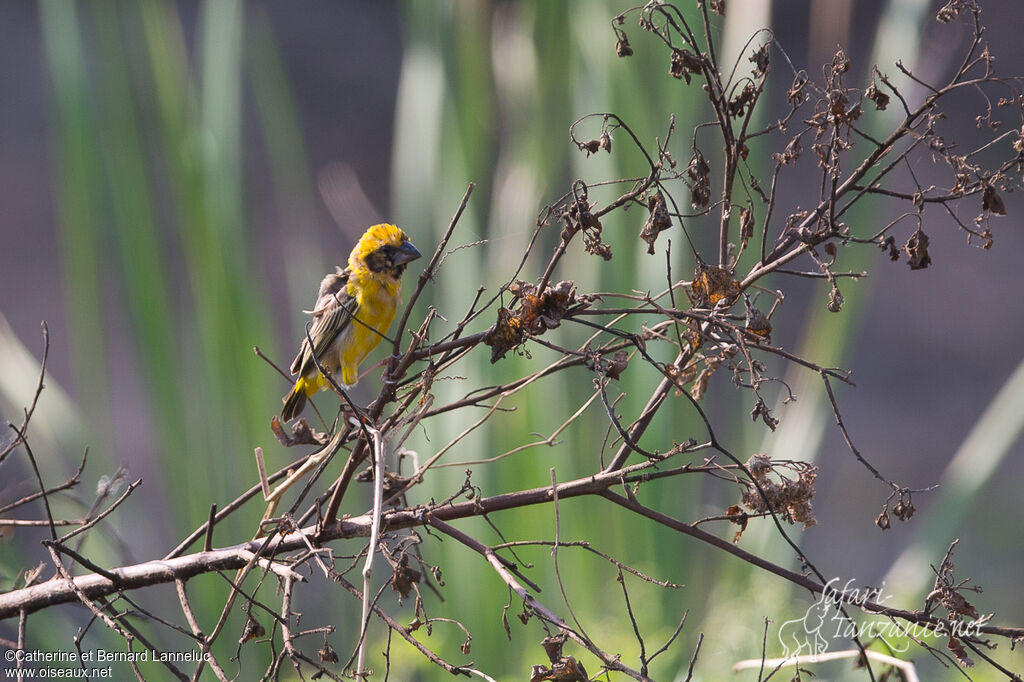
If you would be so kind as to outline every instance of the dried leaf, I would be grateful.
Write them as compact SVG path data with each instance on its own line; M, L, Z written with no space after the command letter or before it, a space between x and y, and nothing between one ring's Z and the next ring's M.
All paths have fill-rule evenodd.
M845 301L845 299L838 287L833 285L830 292L829 301L826 308L831 312L835 313L839 313Z
M748 303L746 311L745 329L756 336L761 338L768 339L773 328L769 320L756 306Z
M599 140L595 139L590 140L585 142L578 143L578 146L581 151L586 151L588 157L592 154L596 153L601 147Z
M271 422L271 429L277 440L286 447L292 447L298 445L324 445L329 439L328 434L312 429L304 417L292 424L290 435L286 433L283 426L276 415Z
M928 252L929 238L919 227L910 237L904 246L904 250L907 254L909 267L913 270L928 268L931 264L931 260Z
M650 213L640 233L640 238L648 244L648 254L653 255L655 251L655 243L659 233L673 227L667 208L666 202L661 191L649 196L647 202Z
M804 89L808 81L807 76L801 72L796 75L791 86L786 95L787 102L794 108L803 104L807 97Z
M769 65L769 43L764 43L749 57L749 61L755 65L754 75L759 78L767 73Z
M541 641L541 645L549 659L552 663L556 663L563 658L562 650L567 636L563 633L557 635L547 636Z
M618 31L618 39L616 43L616 53L618 57L623 58L631 56L634 54L633 49L630 44L627 35L622 31Z
M243 644L255 639L262 637L266 634L265 628L260 623L254 619L250 613L247 618L242 635L238 642L239 644Z
M734 279L731 272L727 269L715 266L708 266L698 262L695 269L694 278L688 290L692 303L696 306L712 306L724 299L730 306L741 293L738 282Z
M865 97L873 101L875 105L876 110L885 110L890 102L890 97L885 93L880 90L873 81L871 85L865 92Z
M726 511L726 516L730 518L730 522L739 526L739 530L734 535L733 543L737 545L748 524L749 517L742 509L739 505L731 505Z
M755 421L759 418L769 427L771 431L775 431L778 424L779 420L773 417L769 409L763 399L759 398L756 403L750 414L753 421Z
M895 245L895 238L890 235L881 240L878 245L881 250L889 252L887 253L891 261L897 261L899 258L899 251Z
M491 348L491 357L490 361L492 364L505 357L506 353L522 344L525 339L520 319L505 307L499 307L497 314L498 318L495 324L483 339L484 343Z
M983 209L997 215L1006 215L1006 210L1004 202L992 184L986 184L983 191L982 206Z
M336 652L330 645L329 643L325 642L323 646L318 653L321 661L326 663L337 664L339 659Z
M962 667L973 667L975 663L968 655L964 646L959 640L951 636L947 640L947 647L957 659L957 660Z
M420 582L422 576L421 572L410 567L409 562L408 554L403 554L397 563L393 565L393 573L390 582L392 589L399 593L402 598L407 598L414 585Z
M781 155L775 155L776 159L785 165L792 165L798 160L802 152L802 147L801 136L797 135L790 141Z
M695 150L687 169L687 174L691 182L691 205L695 208L706 206L710 200L710 167L700 150Z
M740 232L742 248L746 248L749 240L753 235L754 229L754 218L752 210L747 207L742 207L740 211Z
M620 375L624 372L628 365L628 354L626 350L621 349L614 354L612 362L609 365L606 375L611 379L619 379Z
M746 508L758 513L773 511L790 523L801 523L805 529L817 523L813 513L812 501L815 493L814 486L817 474L817 467L805 463L799 462L778 466L764 453L756 453L747 460L746 467L760 487L760 491L752 485L744 492L741 501ZM782 468L794 469L797 475L795 480L779 472ZM769 477L772 472L775 476Z
M669 73L675 78L680 79L684 79L688 85L691 81L691 74L700 74L705 59L683 48L674 48L670 58L670 66Z

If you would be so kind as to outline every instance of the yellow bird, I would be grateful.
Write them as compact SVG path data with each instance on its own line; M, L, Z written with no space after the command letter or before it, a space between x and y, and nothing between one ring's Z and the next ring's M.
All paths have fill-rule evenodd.
M312 315L313 324L290 368L291 373L299 375L291 391L283 399L282 418L287 421L297 417L303 409L309 396L330 384L318 371L314 357L342 388L349 388L357 382L359 365L384 337L394 317L399 300L402 275L408 263L420 257L420 253L401 229L391 224L377 224L367 229L349 255L347 268L328 275L322 280Z

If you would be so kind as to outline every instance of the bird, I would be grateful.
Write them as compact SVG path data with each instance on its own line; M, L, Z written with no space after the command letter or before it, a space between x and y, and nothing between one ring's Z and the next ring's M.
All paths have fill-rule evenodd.
M357 383L359 365L384 337L394 317L400 299L401 279L408 264L422 256L403 230L392 224L384 223L371 226L363 234L350 253L347 266L325 276L320 285L314 310L308 311L313 317L312 325L290 367L291 375L299 375L291 390L282 400L281 418L288 421L298 416L304 408L308 398L330 384L317 368L317 362L346 391Z

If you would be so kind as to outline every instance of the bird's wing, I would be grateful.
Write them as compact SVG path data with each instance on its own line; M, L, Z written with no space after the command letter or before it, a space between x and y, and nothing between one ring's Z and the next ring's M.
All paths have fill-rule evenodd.
M312 312L313 322L308 337L303 339L301 347L290 368L291 373L303 375L315 369L314 356L320 359L342 331L347 328L358 307L356 299L348 294L346 287L349 276L348 270L327 275L321 283L316 304ZM313 342L312 354L310 350L309 339Z

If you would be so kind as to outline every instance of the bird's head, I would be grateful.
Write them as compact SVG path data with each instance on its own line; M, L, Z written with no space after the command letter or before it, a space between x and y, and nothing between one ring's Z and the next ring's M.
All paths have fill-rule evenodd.
M397 282L401 277L408 263L420 257L420 253L400 228L391 224L378 224L367 229L353 249L349 257L348 268L358 277L366 277Z

